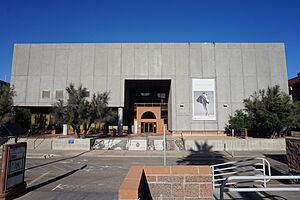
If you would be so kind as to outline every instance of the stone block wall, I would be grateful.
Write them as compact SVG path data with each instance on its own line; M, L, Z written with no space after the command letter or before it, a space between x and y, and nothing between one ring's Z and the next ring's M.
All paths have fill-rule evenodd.
M210 166L147 166L143 167L132 167L129 172L121 186L119 190L119 200L132 199L143 199L166 200L184 200L213 199L212 176L212 172ZM142 178L137 177L143 177L143 173L146 178L146 183L143 183ZM143 196L147 196L147 198L140 198ZM141 187L142 183L145 186Z
M195 199L211 199L213 194L212 191L212 183L211 168L208 166L171 166L169 167L146 167L144 168L147 179L149 186L153 199L162 200L167 200L172 199L172 200Z
M287 137L286 140L286 150L287 158L288 162L289 172L291 175L300 175L300 161L299 163L300 157L300 137ZM291 182L300 184L300 180L294 180Z

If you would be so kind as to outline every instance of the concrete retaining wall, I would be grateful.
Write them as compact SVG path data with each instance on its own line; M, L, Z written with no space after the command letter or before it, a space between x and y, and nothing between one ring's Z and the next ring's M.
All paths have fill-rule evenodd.
M201 150L220 151L226 150L243 151L263 151L267 150L272 151L284 151L286 147L285 143L285 139L238 139L216 140L181 140L177 138L173 138L171 139L167 139L167 150L170 151L174 150L178 151L183 150L192 150L197 151ZM163 150L163 140L161 139L124 139L96 139L93 149L123 150L138 150L142 151L149 150Z
M130 139L126 138L120 139L96 139L96 140L89 138L84 139L66 138L20 138L18 142L27 142L27 149L48 150L88 150L92 149L99 150L135 150L144 151L163 150L163 140L150 138L146 139ZM182 140L178 138L168 138L166 147L168 151L179 151L192 150L197 151L201 150L220 151L226 150L241 151L285 151L286 147L285 138L275 139L245 139L203 140L194 140L190 139ZM14 143L14 139L10 139L7 143Z
M278 139L244 139L222 140L185 140L185 149L188 150L195 150L193 151L205 150L220 151L224 150L245 151L260 151L269 150L278 151L282 151L286 150L285 139Z
M20 138L19 137L18 142L26 142L27 144L27 149L33 150L31 149L46 150L51 150L52 148L52 137L51 139L47 138ZM15 139L13 138L7 142L8 144L13 143L15 143Z
M63 138L54 138L52 142L52 150L87 150L87 151L91 149L94 139L86 138L87 139Z

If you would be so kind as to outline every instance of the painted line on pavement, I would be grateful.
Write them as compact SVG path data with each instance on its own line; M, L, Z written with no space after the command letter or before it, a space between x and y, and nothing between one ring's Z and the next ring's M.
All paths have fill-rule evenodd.
M42 178L47 175L51 173L49 172L47 172L43 174L36 178L30 182L29 181L28 186L34 183Z

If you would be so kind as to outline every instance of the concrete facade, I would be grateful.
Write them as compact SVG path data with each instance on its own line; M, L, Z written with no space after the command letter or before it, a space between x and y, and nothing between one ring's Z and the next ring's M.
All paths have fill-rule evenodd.
M235 110L243 107L243 99L249 97L254 91L278 84L284 92L288 92L286 61L284 43L278 43L94 43L86 43L82 44L15 44L11 76L11 82L15 87L17 95L14 99L15 106L52 106L56 100L56 91L65 90L66 86L71 82L78 86L81 82L91 93L96 92L111 91L110 107L124 107L124 86L125 80L171 80L171 85L169 97L169 107L168 130L173 131L209 131L224 130L224 126L228 121L229 115L233 114ZM216 107L216 120L207 121L193 120L192 79L215 79ZM43 91L49 91L49 98L42 98ZM65 93L63 99L67 99Z

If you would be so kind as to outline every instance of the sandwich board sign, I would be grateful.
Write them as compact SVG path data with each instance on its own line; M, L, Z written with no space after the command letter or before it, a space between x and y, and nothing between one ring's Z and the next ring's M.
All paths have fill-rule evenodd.
M24 143L10 144L3 145L2 156L1 172L0 183L0 197L6 199L5 196L15 194L16 192L20 192L26 187L26 183L24 181L25 170L26 156L27 143L23 142Z

